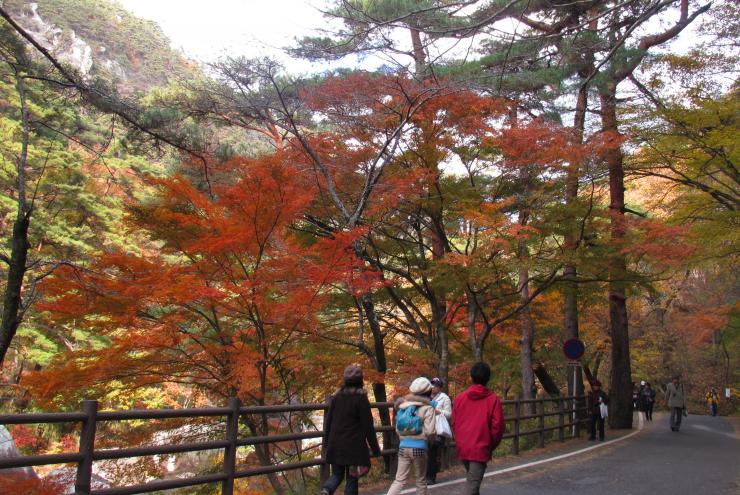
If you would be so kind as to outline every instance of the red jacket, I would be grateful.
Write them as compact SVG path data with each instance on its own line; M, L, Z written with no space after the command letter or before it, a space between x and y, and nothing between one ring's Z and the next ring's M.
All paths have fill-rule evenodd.
M493 450L497 447L501 440L504 432L505 426L501 401L497 395L483 385L474 384L454 399L452 418L452 427L459 458L464 461L472 461L486 463L490 461Z

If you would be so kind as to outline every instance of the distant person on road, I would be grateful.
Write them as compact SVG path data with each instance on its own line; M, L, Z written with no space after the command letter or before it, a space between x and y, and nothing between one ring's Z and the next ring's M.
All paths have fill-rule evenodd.
M329 408L325 419L323 443L325 450L325 460L331 467L331 475L321 487L321 495L332 495L346 477L344 495L357 495L359 490L358 481L360 476L369 470L370 464L369 448L374 456L380 456L380 449L373 423L369 400L363 385L363 375L361 367L357 365L348 365L343 372L344 384L329 400Z
M633 411L639 411L640 409L640 391L639 386L636 382L632 382L632 395Z
M431 402L432 385L427 378L419 377L410 384L410 394L396 400L394 406L396 413L396 431L400 439L396 476L388 491L388 495L399 495L413 468L416 478L416 495L427 495L426 470L429 444L436 436L435 412Z
M686 409L686 404L684 387L680 380L681 376L677 374L672 377L672 382L667 385L666 390L666 401L671 413L670 418L670 422L671 430L675 432L679 431L681 425L682 417L685 413Z
M440 469L441 457L445 444L445 437L437 435L436 439L429 442L429 446L427 468L426 476L427 480L427 484L432 485L436 483L436 476ZM443 390L444 384L440 378L436 377L430 381L432 386L432 404L434 407L436 415L444 415L448 422L451 420L452 408L452 403L450 398Z
M587 403L589 415L589 441L596 441L596 429L598 424L599 441L604 441L605 437L605 422L606 416L605 412L609 402L608 396L601 390L601 382L595 379L591 384L591 392L588 394Z
M656 391L652 388L650 383L648 381L642 391L642 395L643 399L644 409L647 421L652 421L653 412L655 399L656 395Z
M641 413L646 411L646 405L645 398L643 394L644 390L646 386L646 381L642 380L639 385L638 390L638 396L637 400L638 404L638 409Z
M502 404L498 396L487 387L491 373L490 367L482 362L477 362L472 367L470 373L472 385L454 399L452 414L452 428L457 448L458 456L463 463L467 473L466 487L463 492L466 495L478 495L485 471L493 451L499 444L502 438L505 427Z
M713 386L710 391L706 395L706 400L709 407L711 416L716 417L717 415L719 400L719 396L715 388Z

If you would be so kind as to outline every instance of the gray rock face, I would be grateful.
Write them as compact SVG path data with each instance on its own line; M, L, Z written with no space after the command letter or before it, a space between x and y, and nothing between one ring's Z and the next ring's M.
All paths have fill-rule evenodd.
M0 459L5 459L9 458L20 457L21 455L16 446L11 435L4 425L0 425ZM12 468L3 470L3 474L20 475L30 478L37 478L35 471L30 467L26 467L24 468Z
M72 29L65 31L54 25L43 20L38 13L38 5L30 2L28 9L24 9L22 17L18 19L20 24L43 46L61 60L73 66L84 76L88 76L94 63L92 46L80 39Z

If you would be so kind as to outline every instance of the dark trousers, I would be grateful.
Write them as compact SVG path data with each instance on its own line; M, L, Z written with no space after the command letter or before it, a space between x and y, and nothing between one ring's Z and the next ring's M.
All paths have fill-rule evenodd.
M466 471L466 484L463 493L466 495L480 495L480 487L488 464L474 461L463 461Z
M683 413L683 408L679 407L671 407L670 425L673 430L677 431L680 429Z
M650 403L647 403L645 408L646 418L648 421L652 421L652 419L654 404L653 402L648 402Z
M710 406L711 414L712 416L716 416L718 411L718 406L716 403L712 403Z
M589 426L589 438L592 440L596 438L596 426L598 422L599 440L604 440L605 434L604 430L605 422L600 413L592 413L590 417Z
M436 482L436 476L441 467L441 457L444 447L444 438L439 436L436 440L428 442L428 445L426 477L428 481Z
M349 475L349 466L333 464L331 466L331 476L326 480L322 486L322 489L328 490L331 495L336 491L346 476L346 480L344 492L345 495L357 495L359 490L358 485L358 478Z

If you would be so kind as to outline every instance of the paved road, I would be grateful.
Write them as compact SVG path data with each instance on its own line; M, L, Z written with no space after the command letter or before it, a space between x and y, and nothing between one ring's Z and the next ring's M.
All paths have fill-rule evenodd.
M740 494L740 435L735 433L730 422L724 419L705 416L691 416L685 419L681 431L677 433L670 431L667 415L661 415L652 423L648 423L643 431L620 442L576 456L514 472L486 478L480 493L486 495L539 495L543 494L564 495L582 494L597 495L684 495L703 495ZM451 485L444 490L446 494L461 493L461 485ZM496 470L495 464L488 470Z
M577 441L568 448L542 455L535 454L528 459L519 459L515 462L500 461L490 466L481 490L482 495L692 495L740 495L740 431L735 431L727 419L693 415L685 419L680 433L670 431L667 414L661 414L641 431L610 436L624 437L610 442L609 431L606 443ZM429 495L458 495L463 493L461 479L445 477L439 484L430 487ZM530 467L518 468L523 463L537 463ZM408 488L402 493L411 495L416 490ZM565 458L542 462L556 456Z

